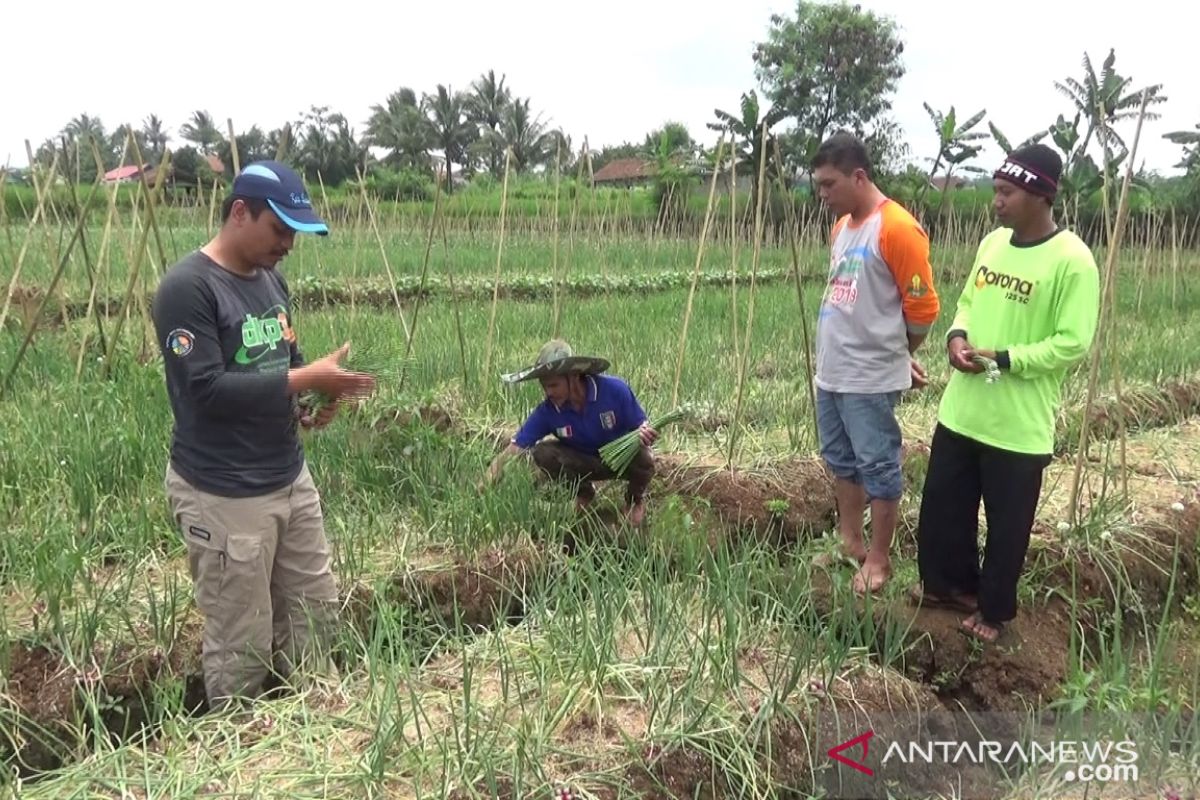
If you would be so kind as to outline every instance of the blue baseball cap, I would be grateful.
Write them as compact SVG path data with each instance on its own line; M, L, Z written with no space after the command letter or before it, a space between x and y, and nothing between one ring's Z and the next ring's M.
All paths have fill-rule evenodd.
M264 160L246 165L236 177L233 184L233 195L265 200L277 216L294 231L324 235L329 233L327 224L316 214L301 177L293 169L278 161Z

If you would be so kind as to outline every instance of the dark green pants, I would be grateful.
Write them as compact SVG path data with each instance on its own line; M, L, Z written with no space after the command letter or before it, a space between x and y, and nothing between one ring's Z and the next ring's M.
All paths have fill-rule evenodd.
M575 484L575 491L577 499L590 500L596 495L592 480L622 479L627 481L625 496L626 503L631 505L642 500L655 471L653 455L648 447L643 445L623 475L618 475L609 468L598 455L584 453L555 441L545 441L536 445L533 450L533 459L536 465L551 478Z

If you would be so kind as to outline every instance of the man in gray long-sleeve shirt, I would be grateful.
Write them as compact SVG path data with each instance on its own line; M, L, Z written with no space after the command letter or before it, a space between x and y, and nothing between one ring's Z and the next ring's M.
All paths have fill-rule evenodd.
M289 289L275 267L291 248L297 231L324 235L329 231L313 210L299 175L278 162L255 162L242 170L222 208L222 228L208 244L177 262L163 278L154 297L153 314L174 421L165 485L173 515L186 542L197 604L204 616L203 666L209 705L218 709L233 699L258 696L270 671L289 678L304 660L324 667L336 614L337 592L318 494L304 458L298 427L320 428L333 418L340 399L361 396L373 388L373 378L339 367L349 346L307 365L291 325ZM311 389L332 398L315 417L302 411L296 397Z

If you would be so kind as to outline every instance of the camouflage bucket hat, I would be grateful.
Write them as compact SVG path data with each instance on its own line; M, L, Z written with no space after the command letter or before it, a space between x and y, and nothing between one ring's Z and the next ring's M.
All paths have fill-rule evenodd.
M563 375L572 373L589 374L604 372L609 366L609 362L603 358L588 356L576 356L567 342L560 339L553 339L542 346L533 365L515 372L502 375L502 380L507 383L513 383L555 375Z

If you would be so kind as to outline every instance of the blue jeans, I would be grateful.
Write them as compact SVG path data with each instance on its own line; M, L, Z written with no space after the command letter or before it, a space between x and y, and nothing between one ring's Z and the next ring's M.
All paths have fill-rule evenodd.
M902 436L894 411L901 392L866 394L827 392L818 387L816 391L818 428L820 437L821 454L835 476L862 485L869 499L897 500L902 496L903 484L900 461Z

